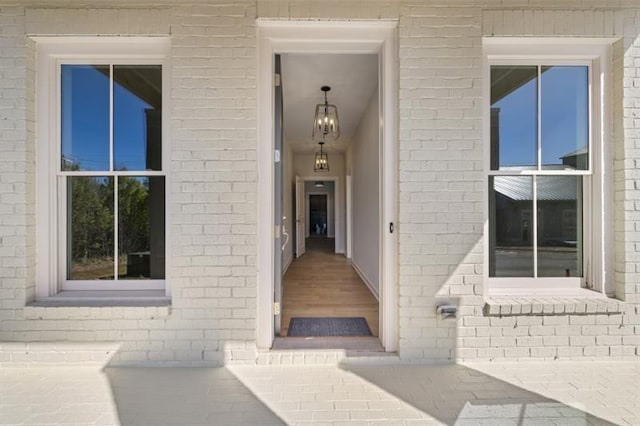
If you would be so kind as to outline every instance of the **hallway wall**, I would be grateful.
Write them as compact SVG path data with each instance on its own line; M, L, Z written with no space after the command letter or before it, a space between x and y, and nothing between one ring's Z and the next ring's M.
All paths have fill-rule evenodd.
M378 90L376 86L359 124L353 143L350 158L353 179L352 246L352 263L377 298L379 294L379 284L380 214L379 170L380 166Z
M283 158L284 162L283 179L283 215L287 218L284 223L284 230L289 236L289 243L284 247L283 254L283 271L286 271L293 259L295 244L294 232L295 218L295 205L294 201L295 187L295 178L293 172L293 153L285 138L283 149Z

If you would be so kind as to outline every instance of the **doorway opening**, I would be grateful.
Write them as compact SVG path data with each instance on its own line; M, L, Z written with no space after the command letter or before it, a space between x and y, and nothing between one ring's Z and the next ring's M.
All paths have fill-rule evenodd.
M337 176L324 176L320 179L314 176L298 177L292 178L290 170L284 173L285 186L290 184L290 189L284 188L283 210L286 212L290 210L290 216L296 220L289 223L283 223L284 231L291 235L292 245L283 247L283 275L287 271L292 261L304 255L309 247L316 249L321 247L326 251L333 253L343 253L342 249L336 245L336 236L340 242L345 238L342 228L345 213L342 201L342 192L340 188L342 180ZM290 154L286 156L285 161L295 159L300 156L290 153L290 148L285 142L285 150Z
M259 201L259 209L266 214L259 226L259 251L257 344L259 348L272 348L275 336L287 334L290 325L286 323L288 281L282 289L282 270L289 275L304 268L304 277L296 281L309 283L303 295L313 299L314 308L337 309L336 301L346 299L343 287L332 293L330 286L352 279L361 283L359 291L368 294L372 301L375 320L368 321L372 334L379 336L382 350L397 351L396 235L393 230L397 207L396 180L397 83L396 79L395 22L360 23L341 22L305 23L259 21ZM329 84L336 88L331 100L341 109L340 118L343 134L340 140L326 144L332 178L301 170L287 170L288 167L313 166L314 141L309 141L313 111L295 121L295 112L313 109L318 100L314 95L320 87ZM358 93L348 90L359 86L368 72L342 72L339 68L321 77L323 81L312 81L296 87L296 93L308 95L302 104L292 103L294 113L278 110L278 103L286 105L289 98L280 90L292 83L291 75L312 79L332 59L341 65L350 60L370 60L373 64L372 86ZM330 196L310 193L300 198L299 183L308 181L312 185L319 181L333 180L334 186L333 209ZM358 296L345 313L328 312L322 316L349 318L363 300ZM296 73L287 72L289 59L298 59L309 70ZM333 250L314 247L311 238L333 240ZM359 131L359 139L369 141L372 145L359 150L352 146ZM340 262L348 268L351 278L340 271ZM302 303L292 308L308 311L310 307ZM269 149L275 149L275 162L270 163ZM304 137L295 134L295 126L301 126ZM352 114L355 100L360 100L359 110ZM366 192L361 188L368 188L372 197L358 196ZM369 131L361 132L359 127L367 127ZM364 115L371 118L363 125ZM328 74L334 81L325 81ZM351 131L343 131L351 125Z
M328 194L319 194L309 193L309 220L308 225L309 233L309 237L327 239L328 225Z
M276 121L276 135L281 137L283 155L275 185L282 188L282 196L274 199L276 207L281 203L284 217L288 209L289 190L294 195L296 207L296 226L283 222L284 232L292 234L298 246L282 245L283 276L279 277L282 287L280 303L281 311L280 324L274 324L277 337L305 337L303 344L320 337L348 337L373 340L367 350L382 349L377 339L379 326L380 244L381 235L380 216L380 135L378 74L379 58L377 54L334 54L282 53L275 56L278 100L276 110L281 108L283 120ZM323 92L318 88L331 86L331 100L339 113L340 138L322 138L331 176L315 167L318 145L309 132L309 119L323 100ZM350 211L346 212L345 187L346 176L351 176L355 189ZM352 256L346 257L346 239L351 240ZM333 339L325 344L341 346L344 339ZM352 217L353 228L346 230L347 216ZM299 329L295 323L308 324ZM292 183L297 185L293 192Z

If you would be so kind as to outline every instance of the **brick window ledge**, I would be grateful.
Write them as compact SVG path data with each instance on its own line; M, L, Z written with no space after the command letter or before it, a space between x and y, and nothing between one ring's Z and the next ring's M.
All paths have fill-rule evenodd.
M624 303L616 299L610 298L603 294L583 288L571 290L540 292L535 293L522 291L518 292L491 292L485 299L485 304L483 310L485 316L524 316L529 315L533 316L570 315L596 315L619 314L624 311Z
M25 319L148 319L167 318L171 312L171 298L164 295L164 291L132 291L122 292L100 291L87 292L77 291L64 291L54 296L29 303L24 309Z

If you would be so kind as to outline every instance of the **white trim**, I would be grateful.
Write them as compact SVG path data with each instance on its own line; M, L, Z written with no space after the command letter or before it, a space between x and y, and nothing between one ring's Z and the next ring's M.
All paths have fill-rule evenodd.
M113 256L114 254L113 271L113 280L117 282L119 274L119 235L120 237L119 228L119 221L120 217L119 204L119 177L114 175L113 180L114 195L113 198L114 211L113 218L113 228L114 242L113 240L114 249ZM80 283L75 283L68 279L61 282L63 290L71 289L68 284L79 284L78 288L83 290L86 285L92 283L86 283L83 285ZM67 253L66 258L68 264L70 253ZM62 217L68 217L69 211Z
M533 264L534 272L534 279L538 279L538 254L538 232L539 228L538 221L538 204L537 195L538 193L536 176L532 176L532 199L531 222L532 223L531 230L531 234L533 247L534 265Z
M570 170L566 169L558 170L552 170L548 169L542 170L528 170L488 170L487 173L490 176L532 176L534 175L539 176L548 175L557 176L561 175L566 176L590 176L593 172L586 170Z
M170 268L169 196L170 192L169 161L170 64L168 58L171 38L165 37L31 37L37 44L37 66L36 97L37 119L36 159L37 163L36 192L36 224L38 231L36 235L36 299L43 300L54 296L64 288L68 290L122 290L123 298L133 293L126 293L136 289L162 289L166 296L170 295L168 275ZM60 172L60 130L58 125L60 118L60 66L62 64L156 64L162 66L162 171L98 172ZM165 280L66 281L64 258L66 227L66 221L61 221L66 207L57 201L60 195L65 198L66 186L59 177L70 176L108 176L125 175L146 177L151 176L165 176ZM110 148L113 144L111 124L109 140ZM110 123L114 119L110 107ZM110 89L110 106L113 102ZM113 161L110 149L110 166Z
M121 176L144 177L164 176L167 174L163 171L150 171L140 170L138 171L74 171L70 172L66 171L57 172L57 176L102 176Z
M611 46L602 51L600 59L593 61L597 64L599 73L594 75L600 78L594 78L594 84L598 84L601 95L600 101L597 105L599 110L594 109L594 114L598 114L601 118L600 127L594 135L594 140L599 140L601 151L600 161L593 166L599 171L594 178L593 184L601 195L598 205L594 202L594 211L602 212L601 217L594 216L594 231L603 237L594 241L593 248L602 258L601 265L594 265L594 280L602 284L601 292L610 296L615 294L615 279L614 274L615 260L614 255L615 251L614 226L614 180L613 119L613 100L612 55ZM616 295L620 298L624 295Z
M39 54L44 55L78 55L84 58L98 57L107 55L111 57L119 55L140 55L140 52L144 52L144 56L148 57L154 55L160 59L165 58L170 46L170 37L163 36L155 37L137 37L101 36L97 37L91 36L37 36L29 38L37 44Z
M611 139L610 48L617 38L585 38L483 37L483 119L484 160L485 182L483 191L484 199L484 292L486 297L493 289L517 289L534 291L541 288L571 289L578 288L588 280L601 292L611 291L613 284L612 267L613 233L612 195L613 191L612 168ZM508 171L490 169L491 144L490 127L490 64L529 65L587 65L589 84L588 102L589 108L589 170L538 170ZM583 211L590 214L583 214L583 278L517 278L489 277L489 175L532 175L535 184L535 175L564 175L583 176ZM531 232L537 237L535 222ZM534 208L532 215L536 217Z
M284 278L284 276L288 270L294 259L294 258L295 257L291 256L284 265L283 268L282 274ZM283 281L283 289L284 287L284 279Z
M387 232L389 222L397 223L397 152L398 111L397 50L396 41L397 21L290 21L257 19L258 56L258 118L257 133L258 183L258 247L256 344L261 350L270 348L274 339L273 292L274 271L273 250L273 166L271 162L273 147L273 91L274 53L294 52L337 53L375 53L379 54L381 91L381 112L384 118L382 132L382 149L384 154L382 176L382 204L381 219L382 239L381 243L382 259L380 318L380 340L386 351L396 351L398 346L397 255L397 230L392 235Z
M257 203L258 207L257 248L257 306L256 329L256 344L259 349L270 349L275 336L273 303L274 299L274 285L275 273L273 240L274 236L273 228L274 218L274 164L270 161L274 147L274 113L273 108L274 90L272 77L275 71L274 58L274 48L272 41L262 35L260 25L257 29L257 104L258 108L257 133L257 168L258 190Z
M356 263L352 261L351 264L353 268L360 278L370 291L376 299L377 300L379 301L379 294L377 290L372 284L370 280L362 270Z
M482 39L484 55L493 60L502 57L514 60L535 60L541 58L547 60L557 59L563 61L586 59L595 59L604 55L613 43L619 40L619 38L557 37L494 37L486 36Z
M551 288L560 289L581 288L582 279L577 277L566 278L564 277L548 277L540 278L518 277L509 278L503 277L493 277L489 279L490 289L506 289L510 288L527 289Z
M396 34L396 28L387 26L384 39L379 52L379 62L380 66L379 79L380 96L379 100L380 118L381 127L380 132L381 168L380 179L381 184L380 201L381 242L380 247L381 252L380 289L381 304L380 315L380 339L386 351L397 351L398 347L398 249L398 237L399 227L398 218L398 116L399 104L398 95L398 50ZM395 223L395 229L393 233L389 232L389 223Z
M90 301L100 302L130 301L134 298L136 302L146 300L164 302L169 302L170 298L164 295L164 291L152 290L129 290L125 291L119 290L81 290L77 291L62 291L42 301L53 302L55 306L66 306L55 302L75 301L82 302L92 302ZM125 303L121 306L127 306Z
M352 259L352 237L353 239L352 230L353 225L352 210L353 203L352 184L352 175L346 175L346 220L345 239L346 247L345 254L348 259Z
M124 291L145 290L164 290L165 280L151 279L146 280L117 280L107 281L109 285L96 286L96 280L69 280L64 282L64 286L60 291L95 291L120 290Z
M507 287L503 288L490 288L487 297L504 297L525 298L529 297L533 298L540 297L569 297L579 299L607 299L602 293L579 287L572 287L568 288L564 287L545 287L533 289L530 287L519 288L515 287Z

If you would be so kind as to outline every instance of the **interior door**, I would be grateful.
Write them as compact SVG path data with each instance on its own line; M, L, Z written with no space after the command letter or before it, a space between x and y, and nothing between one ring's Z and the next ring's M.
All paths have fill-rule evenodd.
M295 205L296 221L295 225L296 233L296 257L301 257L305 252L305 225L306 221L305 214L305 191L304 182L300 177L296 176L295 180L296 184L295 193Z
M274 137L274 211L274 292L274 331L276 336L280 335L281 327L281 310L283 287L282 289L283 281L282 273L283 267L283 250L287 242L284 230L283 203L283 167L282 163L283 131L283 102L280 59L280 55L275 55L275 86L274 127L275 132Z

